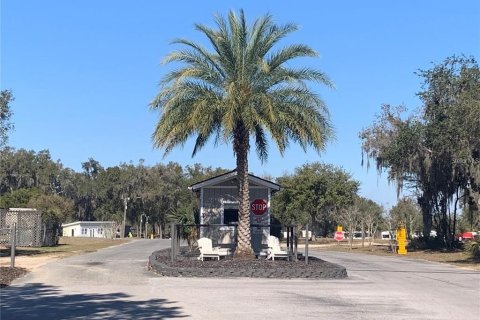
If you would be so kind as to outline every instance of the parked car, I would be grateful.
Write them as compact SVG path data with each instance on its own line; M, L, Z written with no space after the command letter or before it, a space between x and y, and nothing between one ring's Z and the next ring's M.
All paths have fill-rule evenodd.
M472 240L479 235L478 234L478 233L473 231L471 232L465 232L458 234L455 235L455 237L458 241L463 242L470 240Z

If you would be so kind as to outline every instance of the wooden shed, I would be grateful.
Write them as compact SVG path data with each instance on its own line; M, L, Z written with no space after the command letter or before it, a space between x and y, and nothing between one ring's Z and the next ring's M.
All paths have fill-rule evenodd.
M211 238L214 244L227 247L234 247L236 239L236 224L238 224L239 201L238 200L238 186L237 171L235 170L197 183L188 188L197 193L200 201L199 219L200 225L212 225L200 227L200 237L206 237ZM258 254L262 254L263 249L265 249L267 239L270 234L270 214L271 196L273 192L280 190L280 185L265 179L249 174L250 219L252 240L252 249Z

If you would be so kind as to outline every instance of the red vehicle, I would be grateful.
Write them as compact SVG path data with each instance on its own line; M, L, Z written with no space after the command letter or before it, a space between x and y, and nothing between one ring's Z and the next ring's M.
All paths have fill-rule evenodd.
M462 232L464 233L456 234L455 236L458 240L463 242L465 241L474 239L478 234L477 232Z

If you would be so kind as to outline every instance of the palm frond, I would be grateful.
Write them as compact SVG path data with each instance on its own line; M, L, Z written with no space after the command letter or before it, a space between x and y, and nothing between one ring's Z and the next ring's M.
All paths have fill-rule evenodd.
M163 63L179 62L183 65L167 73L162 79L160 92L150 104L150 108L160 111L161 115L152 137L155 147L164 149L166 155L177 145L182 145L191 137L196 137L192 157L207 144L210 137L214 136L215 144L234 141L241 129L254 138L257 155L263 162L268 159L268 144L269 136L274 142L282 155L291 141L298 143L304 149L312 147L319 151L324 148L327 140L333 136L333 129L330 123L328 110L322 99L309 88L309 83L313 81L333 88L333 83L324 73L312 68L290 68L288 62L301 57L316 57L317 53L305 44L291 44L274 52L274 48L279 41L297 29L295 24L276 25L270 14L260 17L249 27L243 10L237 13L232 11L225 17L216 14L214 28L199 24L194 25L209 41L210 49L190 40L180 38L172 41L183 48L172 52L164 58Z

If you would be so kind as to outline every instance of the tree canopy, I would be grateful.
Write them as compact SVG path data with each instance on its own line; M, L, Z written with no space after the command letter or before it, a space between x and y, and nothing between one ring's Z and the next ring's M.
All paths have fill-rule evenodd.
M421 70L417 73L423 80L422 90L418 93L423 105L416 113L404 117L404 108L384 105L381 113L374 124L361 132L362 149L367 158L375 161L379 172L387 170L389 179L396 182L399 190L405 187L413 191L416 195L423 214L424 235L428 235L433 224L447 247L452 247L456 225L458 203L468 204L477 201L479 193L480 169L480 72L477 62L472 58L454 56L428 70Z
M315 162L317 163L306 164L296 169L293 175L286 175L278 178L277 181L282 187L281 191L277 192L272 199L274 216L283 223L288 224L298 224L302 225L306 223L313 224L314 231L321 233L325 236L334 230L334 225L338 222L337 215L340 210L347 207L353 203L359 187L359 182L352 179L351 175L340 168L331 165Z
M420 208L418 206L411 198L401 198L395 206L391 208L390 213L391 218L393 227L397 228L402 225L406 227L407 236L410 238L416 231L420 231L422 227L422 220Z
M173 210L192 217L197 205L195 196L186 188L192 184L228 170L220 168L214 169L197 164L183 168L177 163L159 164L147 166L141 161L137 164L121 164L117 166L105 168L97 161L91 158L82 163L82 172L76 172L63 166L60 161L53 161L48 150L37 151L17 150L8 147L0 150L0 208L19 207L36 207L50 217L55 217L61 222L69 222L79 220L112 220L120 223L123 218L124 205L122 197L129 197L127 219L128 225L138 225L142 214L148 215L150 223L156 228L155 233L162 235L165 231L167 223L172 221L171 213Z
M10 104L14 99L12 92L9 90L2 90L0 93L0 148L4 147L8 140L8 132L14 128L14 124L10 121L13 114Z

